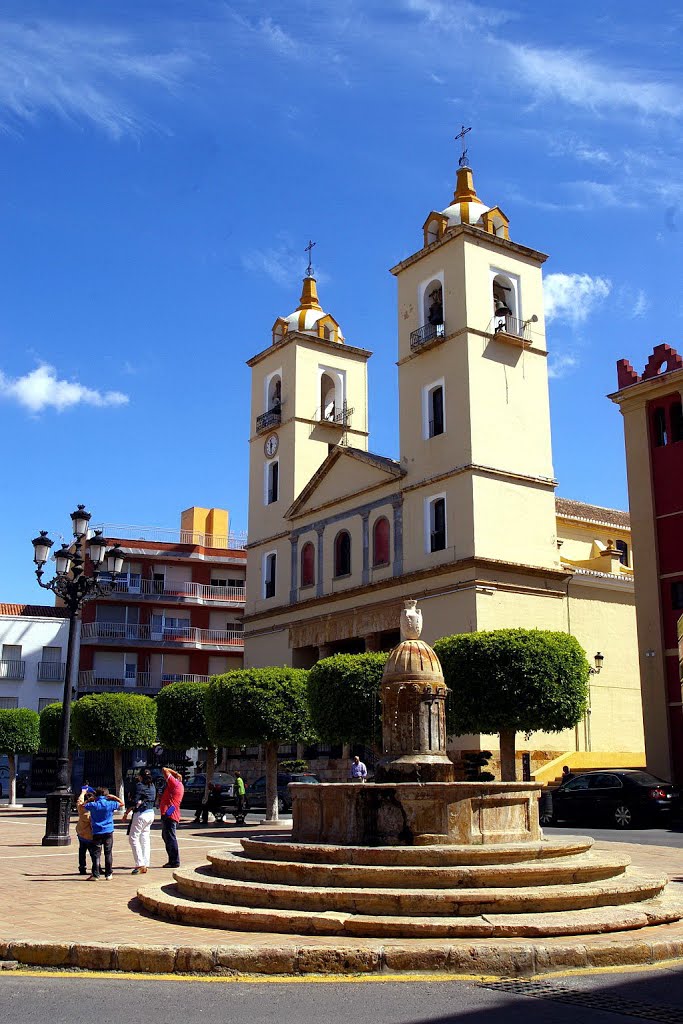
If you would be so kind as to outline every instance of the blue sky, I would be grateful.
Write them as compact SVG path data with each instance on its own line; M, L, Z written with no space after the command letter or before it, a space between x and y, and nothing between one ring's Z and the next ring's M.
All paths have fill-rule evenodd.
M228 506L235 529L246 527L249 357L269 343L271 324L296 307L309 236L316 240L315 263L323 306L339 320L348 342L370 348L371 449L397 455L395 284L388 268L419 247L424 216L451 201L458 151L453 137L463 122L474 126L468 146L480 197L508 213L513 239L551 254L546 266L555 472L561 495L624 508L627 502L621 417L604 395L616 388L615 359L626 355L640 372L655 343L683 344L681 126L683 13L671 2L644 7L633 0L558 6L531 0L502 5L432 0L278 2L49 2L5 0L0 17L0 426L3 475L1 600L44 600L32 577L30 539L39 528L67 533L71 508L83 500L99 521L174 526L190 504Z

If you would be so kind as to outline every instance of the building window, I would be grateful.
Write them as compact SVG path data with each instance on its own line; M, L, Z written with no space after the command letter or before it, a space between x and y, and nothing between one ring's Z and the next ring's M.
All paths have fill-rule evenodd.
M314 544L309 541L302 546L300 571L301 587L307 587L315 584L315 551Z
M425 524L427 536L426 548L429 553L446 549L446 501L445 496L438 496L426 501L426 520Z
M334 547L334 573L335 577L345 576L351 574L351 538L348 531L344 530L339 532L335 538Z
M0 697L0 709L13 709L18 708L18 697Z
M683 609L683 581L678 581L671 584L671 596L672 608L675 610L679 610Z
M493 270L492 275L492 300L494 329L496 333L501 332L517 335L520 329L520 317L518 297L519 287L518 279Z
M25 667L25 663L22 659L22 645L16 645L2 644L2 656L0 662L0 680L5 679L19 680L24 678Z
M441 380L425 387L423 391L423 437L427 439L443 434L445 430L444 399L444 382Z
M616 540L616 547L620 554L620 561L623 565L628 566L628 562L629 552L628 545L625 541L621 540Z
M273 460L266 465L266 487L265 504L271 504L277 501L279 497L279 460Z
M683 406L680 401L672 404L670 408L671 424L671 437L672 443L683 441Z
M45 708L53 704L62 702L60 697L40 697L38 700L38 713L42 712Z
M666 418L666 412L664 408L659 407L654 410L653 417L654 441L656 446L666 446L668 443L668 436Z
M389 564L390 560L390 527L388 519L384 516L376 520L373 529L373 566L380 566Z
M277 556L275 552L271 552L265 556L264 565L264 597L267 599L275 596L276 588L276 578Z

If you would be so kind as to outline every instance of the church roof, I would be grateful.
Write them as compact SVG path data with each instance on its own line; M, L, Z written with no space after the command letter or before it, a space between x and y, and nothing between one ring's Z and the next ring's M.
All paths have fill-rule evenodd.
M285 518L293 518L304 509L310 497L340 458L347 457L367 465L392 478L399 478L405 475L405 471L397 461L374 453L344 445L338 445L329 454L285 514ZM349 492L344 498L353 497L354 492ZM378 483L384 482L378 479Z
M594 505L566 498L556 497L556 514L562 518L573 519L600 525L617 527L626 530L630 530L630 516L628 512Z

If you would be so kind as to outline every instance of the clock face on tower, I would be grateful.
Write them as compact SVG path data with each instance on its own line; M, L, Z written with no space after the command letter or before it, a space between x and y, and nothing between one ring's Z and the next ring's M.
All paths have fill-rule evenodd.
M265 439L264 448L265 455L269 458L274 457L277 452L279 444L279 439L277 433L272 433Z

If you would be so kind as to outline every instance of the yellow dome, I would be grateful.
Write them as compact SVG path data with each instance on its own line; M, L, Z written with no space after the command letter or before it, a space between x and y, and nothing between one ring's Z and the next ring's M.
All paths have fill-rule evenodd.
M383 683L403 682L419 682L440 684L444 683L443 671L436 653L428 644L421 640L412 639L402 641L391 653L385 667L382 680Z

